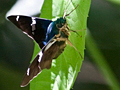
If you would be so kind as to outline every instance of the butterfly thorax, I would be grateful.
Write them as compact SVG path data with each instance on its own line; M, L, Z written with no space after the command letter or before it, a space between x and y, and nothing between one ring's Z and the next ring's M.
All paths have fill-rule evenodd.
M65 19L61 17L62 18L59 18L55 21L51 22L48 27L47 30L45 41L46 43L52 38L56 35L60 35L57 37L68 38L69 34L68 29L69 31L69 27L67 25L66 19Z

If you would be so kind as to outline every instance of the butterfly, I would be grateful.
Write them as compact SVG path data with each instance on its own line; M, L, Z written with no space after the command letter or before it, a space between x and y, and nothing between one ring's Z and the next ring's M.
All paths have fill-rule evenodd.
M67 22L65 18L67 16L72 12L74 11L74 9L68 14L64 13L63 17L58 18L56 21L53 21L45 19L34 17L19 15L12 15L7 17L8 19L26 34L31 38L36 41L39 46L41 49L41 50L37 55L33 61L29 66L24 76L23 80L21 84L21 87L23 87L29 84L29 82L39 74L40 74L41 71L46 68L46 69L50 69L52 61L52 59L56 59L64 50L66 46L66 42L72 46L77 50L72 44L69 40L68 38L70 34L69 32L70 30L67 24ZM76 7L75 10L77 7L76 5Z

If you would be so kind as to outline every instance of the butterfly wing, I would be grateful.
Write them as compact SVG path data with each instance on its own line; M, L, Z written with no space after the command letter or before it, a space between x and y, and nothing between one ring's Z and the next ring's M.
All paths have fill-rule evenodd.
M9 16L8 19L12 22L19 28L29 36L33 39L39 44L40 48L42 48L41 50L30 65L27 70L27 72L26 72L22 82L21 87L23 87L29 84L30 81L39 74L42 70L46 68L49 69L51 67L52 59L54 59L58 57L64 50L64 49L66 46L66 38L69 38L64 36L67 36L65 35L60 35L59 30L56 26L56 23L49 20L42 19L33 17L23 16L19 16L19 15L17 16Z
M13 15L8 17L7 18L19 28L25 33L33 39L39 44L40 48L43 48L44 44L43 41L44 41L46 37L47 29L49 25L52 21L50 20L43 19L35 17L24 16L20 15L14 15L16 16Z
M66 42L64 41L57 41L57 39L53 38L48 42L48 43L47 45L43 47L36 57L33 61L28 68L27 72L26 72L22 82L21 87L23 87L29 84L29 82L39 74L42 70L46 68L47 69L49 69L51 67L52 59L54 59L58 57L64 50L64 49L66 46Z

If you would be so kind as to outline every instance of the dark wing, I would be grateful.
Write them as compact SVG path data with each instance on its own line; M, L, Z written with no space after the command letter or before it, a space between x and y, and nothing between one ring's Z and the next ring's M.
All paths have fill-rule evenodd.
M40 48L43 48L44 44L43 41L45 40L46 36L47 28L52 21L50 20L43 19L35 17L24 16L20 15L18 15L12 16L14 15L6 17L19 28L29 36L33 39L39 44Z
M26 73L25 74L25 75L22 82L21 87L23 87L29 84L29 82L39 74L42 70L43 69L47 68L48 69L51 67L52 59L54 59L58 57L64 50L64 49L66 46L66 42L64 41L58 41L55 39L51 39L46 46L44 46L40 52L38 54L34 60L30 65Z

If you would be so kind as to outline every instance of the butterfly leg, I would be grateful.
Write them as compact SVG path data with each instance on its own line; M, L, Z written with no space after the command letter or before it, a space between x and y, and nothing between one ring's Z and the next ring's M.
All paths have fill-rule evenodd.
M83 57L79 51L69 40L70 39L66 39L69 45L71 46L78 52L82 59L83 59Z
M54 36L58 38L59 37L60 37L61 34L60 33Z
M61 34L61 28L59 31L59 34L55 35L56 38L59 38Z
M68 39L66 38L57 38L56 41L66 41Z

